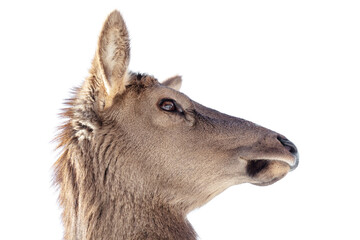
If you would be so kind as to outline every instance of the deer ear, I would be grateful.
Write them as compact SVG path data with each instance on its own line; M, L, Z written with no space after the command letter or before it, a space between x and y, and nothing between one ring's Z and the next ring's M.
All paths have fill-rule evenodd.
M175 90L179 91L181 87L182 81L182 77L177 75L178 76L174 76L170 78L169 78L163 82L162 81L162 85L166 86Z
M113 98L115 95L124 91L127 79L127 70L129 62L130 54L129 38L127 29L124 21L120 13L115 10L109 15L104 24L99 39L95 58L93 63L97 78L98 83L103 86L106 92L106 101Z

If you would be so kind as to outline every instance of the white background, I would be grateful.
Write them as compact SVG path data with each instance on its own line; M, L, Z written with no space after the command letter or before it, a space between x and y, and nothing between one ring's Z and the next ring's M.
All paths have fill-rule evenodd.
M205 206L191 213L189 218L201 239L360 239L360 174L359 82L360 78L360 9L358 1L182 1L178 3L170 1L118 1L113 2L47 1L1 1L0 6L0 77L1 89L0 214L1 224L0 239L62 239L62 229L56 191L51 185L51 167L57 156L53 151L55 144L51 142L61 121L58 117L63 100L70 96L70 89L80 84L86 76L96 47L97 39L104 20L113 9L119 9L125 18L131 37L131 70L149 73L162 80L175 74L182 74L184 81L182 91L198 102L226 113L250 120L285 135L297 145L300 153L300 166L283 180L271 186L261 187L245 184L230 188Z

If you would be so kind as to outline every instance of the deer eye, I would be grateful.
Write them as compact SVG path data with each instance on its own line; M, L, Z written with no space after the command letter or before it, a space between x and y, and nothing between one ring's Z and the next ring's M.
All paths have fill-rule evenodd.
M170 99L163 99L162 101L161 99L159 106L162 110L170 112L174 112L177 111L177 108L174 100Z

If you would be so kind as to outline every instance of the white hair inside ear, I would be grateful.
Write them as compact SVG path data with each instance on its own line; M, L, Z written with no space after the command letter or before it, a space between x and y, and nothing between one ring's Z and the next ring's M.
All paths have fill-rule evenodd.
M177 75L175 76L174 76L162 82L162 85L166 86L175 90L179 91L181 87L182 83L182 77Z

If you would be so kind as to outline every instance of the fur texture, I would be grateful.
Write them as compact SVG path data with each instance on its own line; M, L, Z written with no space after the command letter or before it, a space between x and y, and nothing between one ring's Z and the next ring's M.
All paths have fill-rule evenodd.
M162 84L150 75L133 73L127 70L130 53L128 33L124 22L119 12L115 11L109 15L104 25L99 38L98 46L89 75L81 87L75 90L74 97L68 100L62 115L66 120L57 138L62 153L55 165L56 182L60 188L60 203L63 209L64 238L68 240L101 239L196 239L196 234L185 216L193 209L201 206L232 185L247 182L257 184L270 184L282 178L292 168L296 167L298 159L296 147L282 136L272 131L242 119L231 117L200 105L178 91L181 84L181 78L177 76L169 79Z

